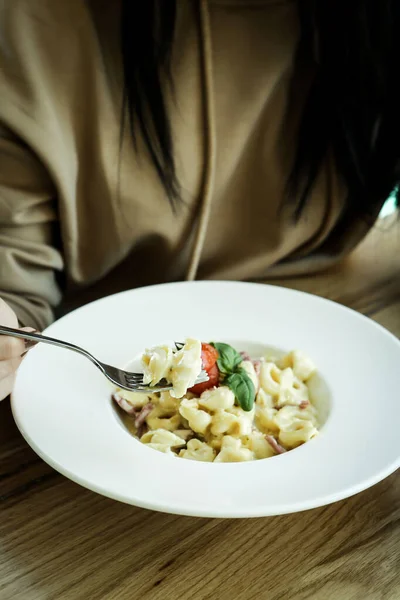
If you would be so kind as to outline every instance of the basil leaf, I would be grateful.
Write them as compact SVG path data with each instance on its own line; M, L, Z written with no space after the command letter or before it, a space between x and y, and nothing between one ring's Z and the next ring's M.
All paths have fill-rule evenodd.
M231 346L225 343L212 343L211 345L216 349L219 355L217 362L218 367L220 372L227 375L235 371L239 365L243 360L242 356Z
M255 398L255 387L252 381L248 375L243 369L239 369L237 372L227 376L224 381L224 385L227 385L233 392L241 408L245 411L251 411L253 407Z

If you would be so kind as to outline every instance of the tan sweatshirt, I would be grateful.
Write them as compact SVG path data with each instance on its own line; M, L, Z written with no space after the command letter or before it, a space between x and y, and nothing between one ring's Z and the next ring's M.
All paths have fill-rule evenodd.
M139 153L135 153L127 132L121 155L119 149L122 81L118 33L118 1L110 0L5 0L0 5L0 296L10 303L23 323L43 328L52 318L55 306L63 311L88 300L126 288L179 279L262 279L310 273L326 267L351 249L366 232L366 226L355 222L339 239L334 231L345 196L337 181L331 164L327 162L300 223L294 228L287 213L279 211L296 141L296 128L313 66L295 67L294 61L298 32L296 4L288 0L180 0L173 60L175 98L169 101L179 176L185 200L177 215L172 212L143 144L139 142ZM289 103L289 84L295 80L294 93Z

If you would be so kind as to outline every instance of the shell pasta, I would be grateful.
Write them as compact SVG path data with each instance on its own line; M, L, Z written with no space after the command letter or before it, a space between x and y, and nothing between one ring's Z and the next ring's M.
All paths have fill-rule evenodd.
M318 434L318 412L312 403L307 383L317 369L310 358L300 351L294 351L281 358L262 357L253 360L244 353L240 353L227 344L203 344L199 341L189 339L178 351L163 345L146 351L143 355L142 360L146 381L152 385L163 379L173 384L171 391L154 393L146 395L117 390L113 397L129 430L144 444L151 448L175 457L206 462L240 462L268 458L288 451L310 440ZM193 385L202 368L209 374L209 382Z

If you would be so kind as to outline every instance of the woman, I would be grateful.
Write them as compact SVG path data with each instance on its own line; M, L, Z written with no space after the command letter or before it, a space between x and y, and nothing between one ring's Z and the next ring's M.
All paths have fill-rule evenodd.
M0 14L0 323L44 328L59 311L107 293L154 282L200 278L256 279L315 272L341 259L363 238L399 179L399 92L397 84L400 8L393 0L339 2L335 0L148 0L141 2L106 0L4 0ZM0 338L0 398L11 391L23 347L19 341Z

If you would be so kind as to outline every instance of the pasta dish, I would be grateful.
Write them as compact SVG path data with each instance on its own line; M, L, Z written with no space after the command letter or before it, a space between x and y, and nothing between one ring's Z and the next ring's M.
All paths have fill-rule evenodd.
M148 394L135 393L118 389L113 396L128 429L144 444L151 448L177 457L206 462L237 462L268 458L289 451L308 441L318 434L317 411L311 400L307 383L316 371L315 364L302 352L295 350L281 358L268 356L255 359L225 343L203 343L194 339L187 339L185 343L174 346L158 346L145 351L142 357L144 382L152 386L164 380L172 385L171 391ZM196 380L202 369L208 373L208 381L195 385Z

